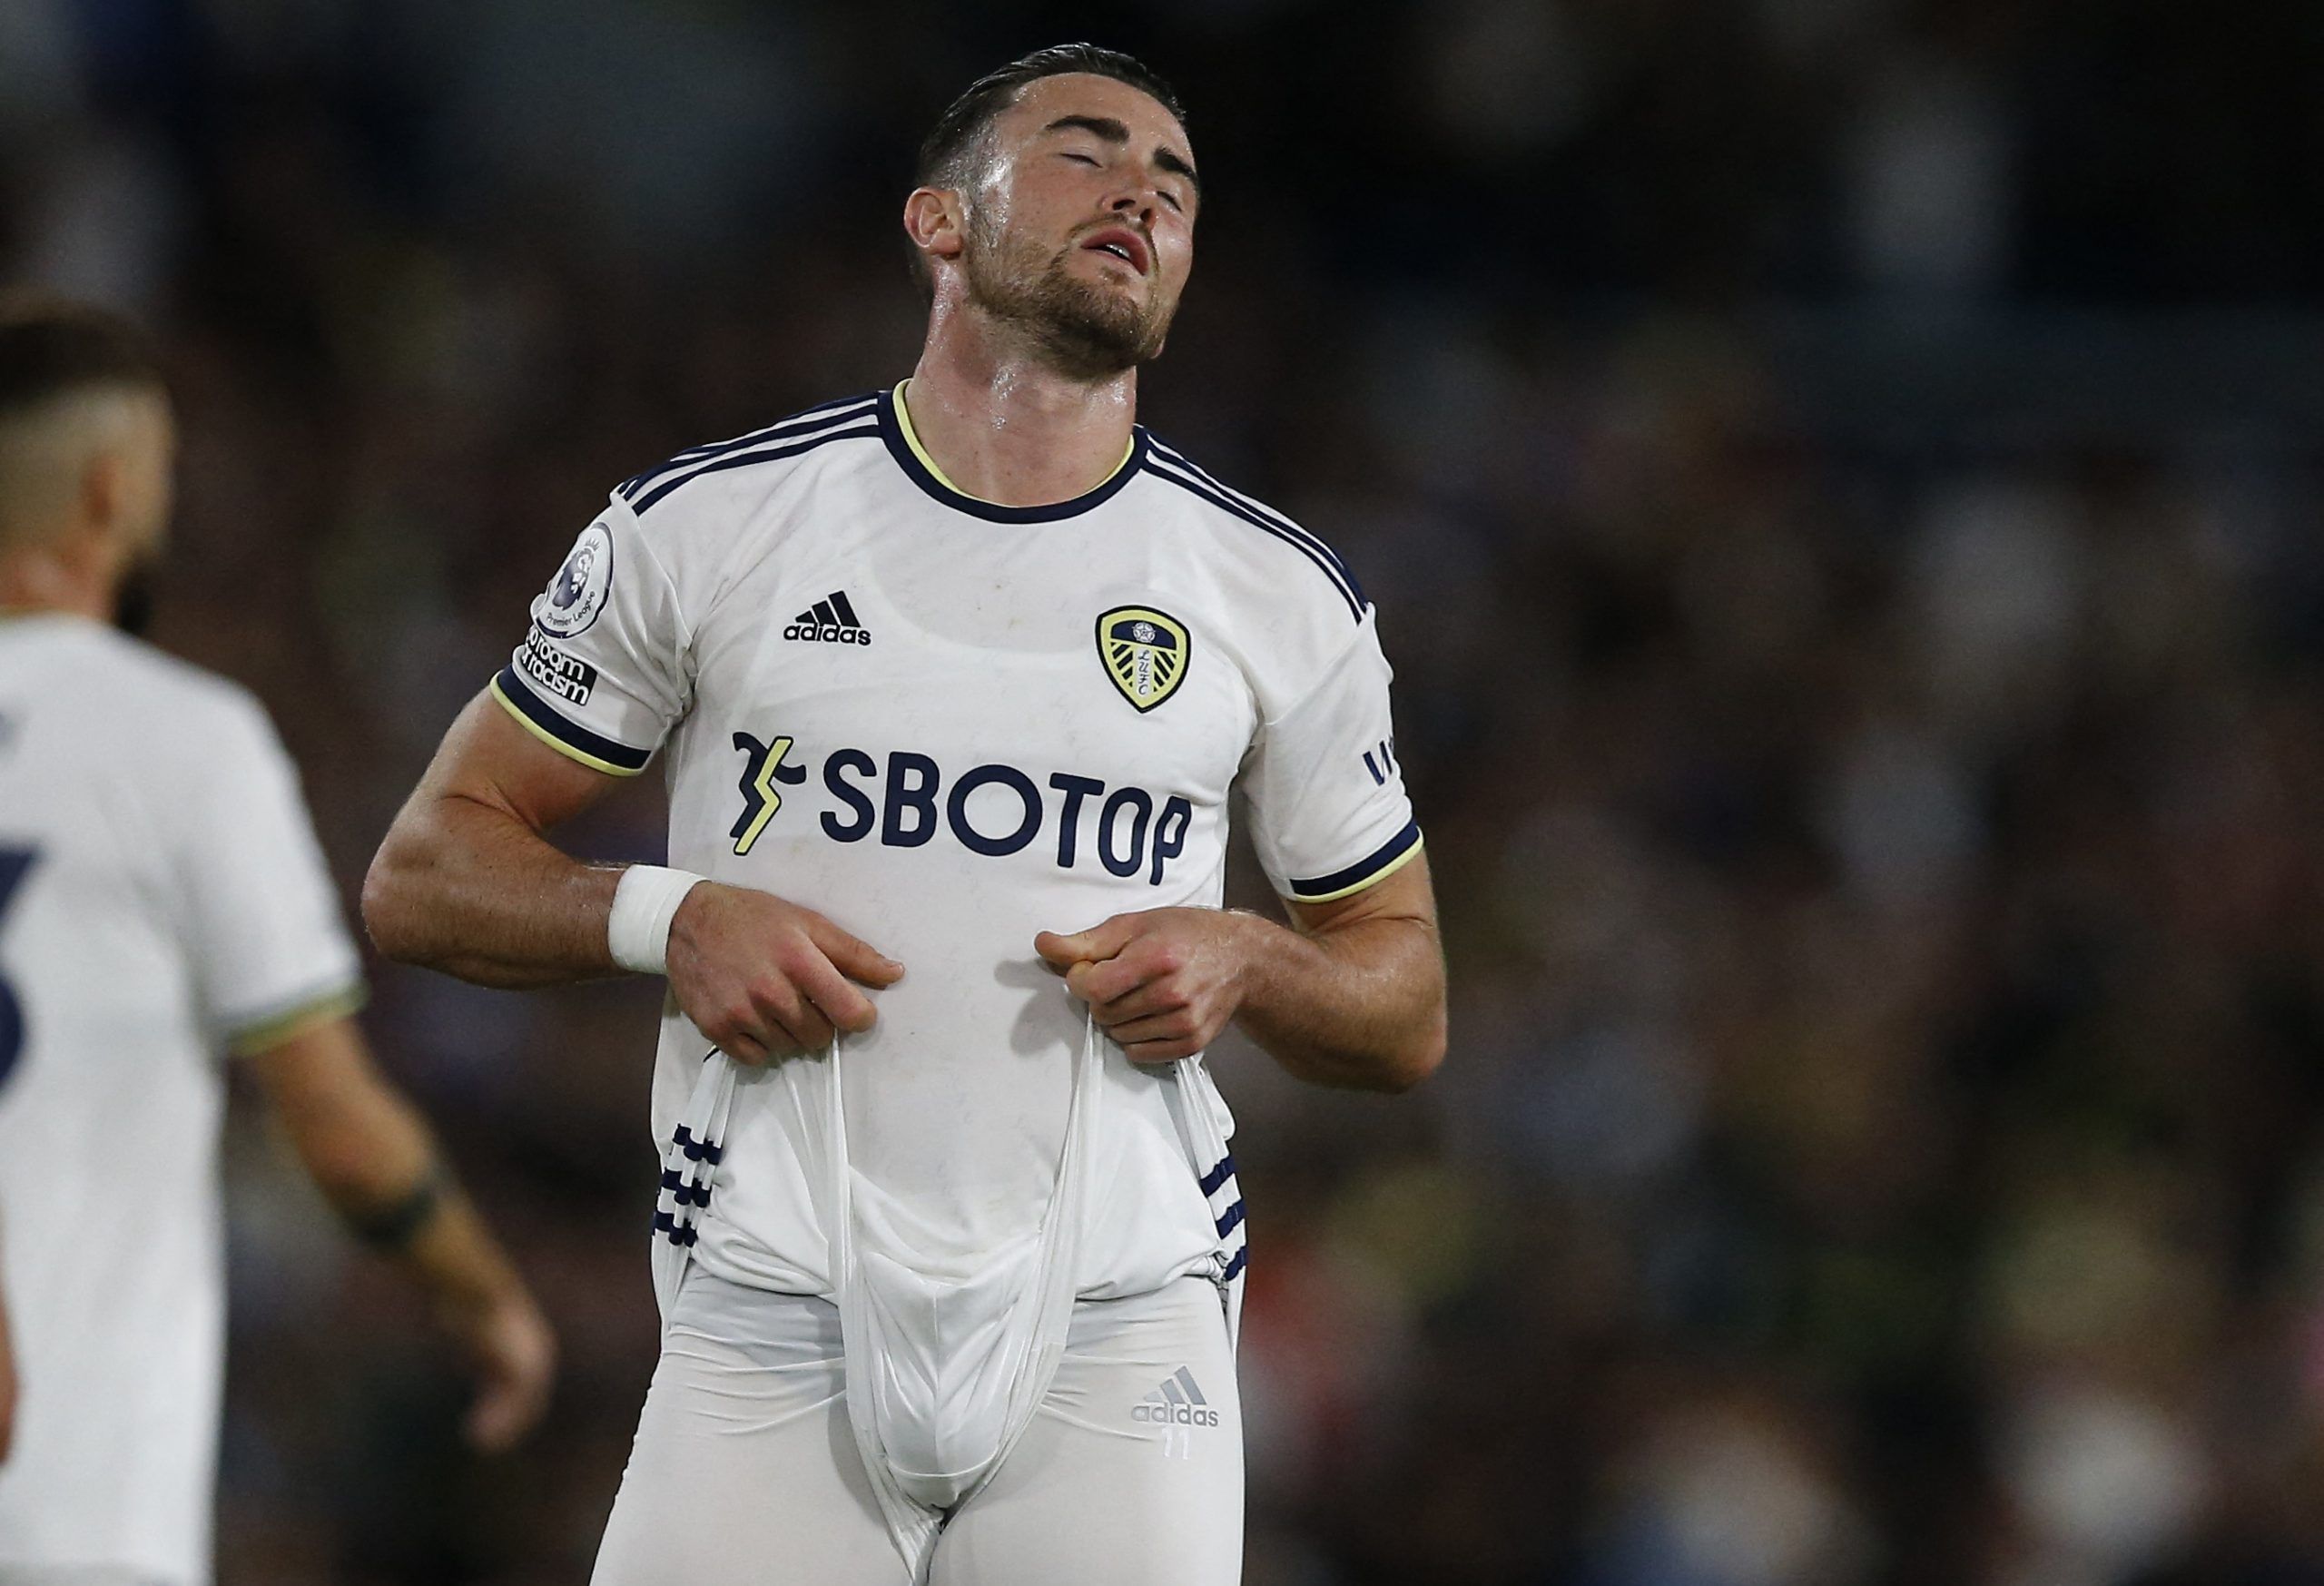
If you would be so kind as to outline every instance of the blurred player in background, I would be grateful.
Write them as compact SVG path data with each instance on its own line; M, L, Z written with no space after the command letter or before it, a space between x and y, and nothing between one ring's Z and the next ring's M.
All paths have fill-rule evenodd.
M938 123L903 219L933 299L925 351L909 381L683 454L623 484L550 584L510 665L458 721L373 865L365 914L383 950L492 985L542 985L628 969L669 976L654 1098L665 1167L655 1250L665 1348L596 1566L599 1586L757 1582L1221 1586L1240 1575L1242 1459L1231 1345L1246 1236L1225 1108L1199 1057L1233 1020L1295 1074L1324 1083L1400 1090L1442 1059L1444 990L1431 888L1392 749L1388 680L1368 605L1338 557L1299 527L1222 484L1135 425L1137 369L1158 353L1190 267L1200 184L1174 96L1128 56L1073 45L1034 54L976 84ZM668 745L673 868L593 869L542 839ZM1221 910L1230 791L1245 795L1256 847L1292 925Z
M62 304L0 305L0 1586L186 1586L207 1580L223 1344L223 1282L218 1157L227 1049L255 1076L313 1180L358 1236L391 1255L425 1292L481 1380L468 1430L481 1447L504 1448L538 1418L551 1381L553 1342L537 1305L445 1168L422 1121L375 1069L350 1014L361 998L360 975L287 756L250 694L118 631L139 616L169 512L174 425L162 378L133 333L105 314Z

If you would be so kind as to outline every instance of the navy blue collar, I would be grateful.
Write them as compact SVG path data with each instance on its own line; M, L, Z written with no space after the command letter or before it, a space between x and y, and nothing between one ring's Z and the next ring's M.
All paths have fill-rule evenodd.
M1055 521L1075 517L1105 504L1143 469L1150 443L1144 426L1133 426L1133 440L1128 457L1110 477L1091 490L1064 501L1047 505L1019 507L993 504L964 494L936 477L907 441L896 413L893 389L880 392L877 409L879 433L898 466L924 493L943 506L989 521L1017 524Z

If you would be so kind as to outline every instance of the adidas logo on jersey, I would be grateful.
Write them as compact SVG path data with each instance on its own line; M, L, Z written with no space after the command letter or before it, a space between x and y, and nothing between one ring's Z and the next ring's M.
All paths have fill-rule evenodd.
M835 591L796 617L783 631L784 639L870 645L872 634L859 620L844 592Z
M1209 1406L1187 1367L1181 1366L1131 1409L1133 1421L1167 1425L1214 1426L1219 1424L1219 1413Z

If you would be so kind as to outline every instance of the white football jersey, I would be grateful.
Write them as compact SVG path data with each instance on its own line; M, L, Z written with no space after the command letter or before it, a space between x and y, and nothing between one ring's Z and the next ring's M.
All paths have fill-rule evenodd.
M1360 589L1334 553L1289 520L1222 485L1139 429L1119 469L1086 496L1039 508L990 505L952 488L912 437L900 389L829 404L735 440L695 448L621 485L533 607L533 625L493 689L515 718L561 752L610 773L635 773L666 744L671 864L813 907L906 966L902 981L875 994L877 1029L842 1043L846 1159L855 1169L859 1241L928 1278L963 1283L1037 1230L1055 1192L1087 1012L1034 951L1039 931L1078 931L1123 911L1221 902L1231 792L1244 794L1259 858L1280 893L1319 901L1358 891L1407 862L1421 842L1393 755L1387 668ZM1143 1293L1187 1272L1240 1268L1242 1207L1226 1157L1201 1163L1162 1094L1173 1073L1130 1064L1110 1043L1074 1287L1087 1298ZM706 1191L665 1177L680 1201L656 1223L722 1277L783 1291L832 1293L821 1064L792 1061L741 1074ZM654 1089L656 1141L667 1150L711 1046L673 1006L664 1018ZM1216 1142L1232 1127L1199 1065L1189 1064Z
M262 710L247 692L102 626L70 616L0 616L0 1261L22 1387L15 1451L0 1469L0 1576L13 1566L105 1566L173 1583L207 1581L222 1360L223 1276L217 1160L222 1101L222 1050L261 1049L306 1022L352 1009L360 970L288 761Z

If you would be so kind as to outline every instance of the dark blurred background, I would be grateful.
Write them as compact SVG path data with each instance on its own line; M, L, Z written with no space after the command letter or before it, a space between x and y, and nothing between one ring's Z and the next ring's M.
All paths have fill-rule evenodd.
M2324 1580L2324 8L2287 0L1460 0L1423 5L1202 0L1109 6L634 0L0 0L0 271L126 305L165 336L185 410L183 510L157 637L253 685L279 715L350 892L444 725L521 634L527 603L612 483L671 452L906 373L919 328L896 218L921 132L970 77L1031 46L1086 36L1142 53L1181 86L1207 190L1194 286L1145 406L1157 430L1336 543L1367 580L1399 677L1401 750L1430 840L1454 968L1452 1059L1413 1097L1356 1099L1293 1087L1247 1047L1216 1053L1255 1213L1246 1349L1252 1586L2294 1586ZM551 1428L516 1459L472 1463L453 1435L459 1382L389 1276L340 1239L251 1113L233 1138L234 1337L220 1540L225 1584L581 1581L655 1352L645 1255L655 1162L645 1114L654 995L641 984L518 997L381 966L369 1026L541 1286L569 1358ZM655 855L659 790L641 786L575 837L599 856Z

